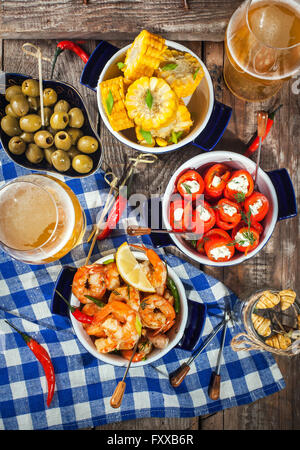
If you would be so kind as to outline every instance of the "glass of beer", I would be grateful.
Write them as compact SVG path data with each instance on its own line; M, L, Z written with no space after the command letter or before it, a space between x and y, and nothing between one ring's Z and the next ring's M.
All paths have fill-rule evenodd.
M300 0L247 0L236 10L230 20L226 30L225 43L226 53L224 63L224 79L229 89L235 96L248 101L262 101L276 94L280 89L284 81L288 79L300 69Z
M73 192L65 183L54 177L48 175L30 174L19 178L3 186L0 190L0 245L9 255L18 260L31 264L44 264L58 260L65 255L81 242L86 228L86 217L76 196Z

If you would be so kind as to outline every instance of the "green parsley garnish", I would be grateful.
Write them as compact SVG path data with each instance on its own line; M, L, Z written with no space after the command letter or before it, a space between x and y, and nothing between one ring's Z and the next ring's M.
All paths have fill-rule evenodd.
M148 131L146 131L142 129L140 129L140 132L143 137L150 146L152 143L152 136L150 132Z
M163 71L175 70L174 69L179 65L175 63L170 63L168 64L167 64L163 67L162 68Z
M190 187L185 183L182 183L183 186L188 194L192 194Z
M122 62L118 62L117 65L120 70L125 67L125 64Z
M153 97L151 93L150 89L147 89L145 100L148 107L150 110L152 107L153 101Z
M245 200L245 194L241 192L236 192L238 193L234 194L234 197L238 204L239 203L244 202Z
M109 90L109 93L106 99L106 104L108 113L110 116L113 108L114 102L113 96L111 90Z
M195 80L198 72L199 72L200 68L200 66L195 72L193 75L193 79Z
M177 131L179 132L172 131L171 139L171 143L172 142L175 144L179 143L178 142L178 141L182 135L183 132L181 131Z

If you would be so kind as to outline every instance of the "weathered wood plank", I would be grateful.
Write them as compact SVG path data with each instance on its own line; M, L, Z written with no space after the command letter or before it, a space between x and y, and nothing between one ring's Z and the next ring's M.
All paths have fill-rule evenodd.
M22 2L15 0L6 0L1 2L0 11L0 37L7 39L58 39L62 38L99 39L130 39L135 37L138 32L145 28L151 31L162 34L167 38L177 40L207 40L222 41L228 21L234 10L241 4L241 0L188 0L189 10L184 9L182 0L127 0L123 1L113 0L89 0L86 5L80 0L37 0L29 0Z

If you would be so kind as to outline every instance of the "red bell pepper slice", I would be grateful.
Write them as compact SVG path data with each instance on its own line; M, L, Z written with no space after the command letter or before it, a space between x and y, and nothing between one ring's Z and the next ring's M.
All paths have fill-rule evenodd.
M200 201L195 210L193 210L192 219L193 223L195 227L194 229L196 234L203 234L210 230L215 224L216 220L216 216L215 212L211 206L205 201ZM202 214L203 209L207 211L209 215L209 219L204 221L201 217L201 212Z
M234 245L228 245L230 242L230 238L229 240L221 237L213 236L212 236L209 241L205 242L204 246L205 252L209 259L216 262L222 262L229 261L235 253L235 249ZM226 251L228 249L229 254L222 257L220 257L216 259L213 255L211 251L215 249L220 247L226 247Z
M205 189L205 194L211 198L217 198L221 196L225 187L227 181L230 177L230 168L223 164L217 163L208 169L204 177ZM216 186L211 185L213 184L215 176L221 179Z
M198 195L202 194L204 191L204 187L205 187L203 178L201 176L197 171L193 170L189 170L179 177L177 184L177 190L184 198L188 198L194 201L196 200ZM192 191L190 184L187 184L190 182L195 182L195 185L197 189L197 191L193 192Z
M260 235L259 234L255 228L251 226L250 227L246 226L245 227L241 227L236 233L232 233L232 239L233 237L235 243L235 247L238 251L243 252L247 255L247 253L254 250L259 244ZM237 233L241 233L243 236L244 241L249 241L250 243L248 246L242 245L243 242L242 238L237 241L236 242L236 237Z
M103 229L99 234L97 237L97 240L102 240L109 236L111 230L115 229L127 205L127 198L120 195L119 195L116 200L113 206L112 207L107 220Z
M243 201L251 195L254 189L254 182L252 177L248 171L241 169L242 170L238 170L234 171L231 177L226 184L224 191L224 195L227 199L239 202ZM239 177L246 177L248 184L246 193L242 192L238 185L238 181L234 181ZM236 188L235 190L232 186L236 183Z
M171 227L174 231L184 232L187 231L192 231L192 201L187 201L183 199L178 199L170 202L170 206L169 215L169 219ZM177 209L180 209L180 217L178 220L175 213Z
M246 212L248 212L250 208L251 212L251 218L257 222L258 222L262 221L268 212L269 208L269 202L266 196L259 192L255 191L254 191L250 197L245 200L244 207ZM259 201L262 203L260 207L255 209L259 210L257 211L259 212L255 213L254 208L250 207L252 206Z

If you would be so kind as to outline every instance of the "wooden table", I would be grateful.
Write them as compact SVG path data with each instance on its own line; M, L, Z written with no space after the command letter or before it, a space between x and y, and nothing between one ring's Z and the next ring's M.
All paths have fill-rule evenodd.
M176 26L179 37L188 39L192 36L181 32L184 27L189 30L195 26L195 35L200 37L196 40L182 43L199 55L207 66L213 80L216 99L233 107L233 113L230 123L223 137L215 149L243 152L256 129L256 111L263 108L269 110L280 102L284 105L276 117L274 127L264 144L261 161L262 169L267 170L285 167L289 170L296 192L299 196L298 157L300 150L300 128L299 124L300 104L300 95L293 94L292 87L293 83L295 93L300 87L300 80L291 79L277 96L261 104L244 103L233 96L225 86L222 75L223 55L223 42L201 41L200 39L214 38L219 41L224 31L222 24L240 2L235 1L229 2L215 1L209 2L193 1L189 2L192 7L206 3L215 8L219 28L215 35L205 33L198 23L204 13L198 10L194 13L177 12L170 15L168 24L160 18L159 26L154 27L152 17L148 28L153 31L164 30L169 31L182 14L190 14L190 23L184 23L182 28ZM288 387L284 390L248 405L232 408L207 417L199 417L184 419L147 419L135 420L99 427L99 429L120 430L190 430L205 429L209 430L250 429L300 429L300 393L298 381L300 368L300 357L296 356L290 359L282 357L275 357ZM222 281L238 295L242 295L246 287L259 288L264 285L280 288L292 287L300 293L300 279L298 275L299 241L298 218L292 218L278 223L271 239L258 255L247 262L227 269L203 267L205 271ZM0 27L5 38L0 47L0 55L1 67L3 71L25 73L37 77L36 65L22 53L21 45L26 41L6 38L21 37L20 29L28 27L26 38L35 38L42 34L43 40L30 40L35 44L40 45L45 56L52 57L57 41L47 39L61 36L69 37L63 20L55 29L53 10L55 4L58 9L57 13L62 14L66 9L70 14L71 2L47 1L24 2L20 9L20 13L29 14L28 4L36 4L36 16L42 13L42 4L49 4L50 18L42 18L45 29L39 25L33 31L33 16L27 24L17 22L12 16L16 14L11 7L17 3L13 1L6 1L1 3L2 23L6 21L6 28ZM80 85L79 80L83 65L80 59L69 52L65 52L58 59L54 77L61 80L67 80L77 88L83 96L94 122L99 125L103 143L104 159L103 168L110 166L119 174L128 157L137 153L121 144L111 135L99 120L95 93ZM134 182L133 190L147 195L163 193L171 175L182 163L199 153L199 148L189 145L179 151L161 156L153 168L148 165ZM125 40L109 41L119 47L126 45L131 37L136 34L137 28L130 30L119 30L123 25L120 21L115 36ZM88 40L83 46L87 52L91 52L97 44L97 40ZM138 2L140 7L152 2L143 1L129 2L118 2L118 4L127 4L130 17L130 7ZM44 77L50 76L50 64L43 63ZM90 15L91 6L82 5L78 0L78 8L86 8ZM220 12L217 6L230 4L226 11ZM116 1L90 2L102 3L108 7ZM145 19L140 23L138 30L147 23ZM169 4L181 3L170 0L162 3ZM175 38L171 32L164 35L168 38ZM96 33L94 29L93 33L83 33L86 37ZM78 31L74 33L74 27L71 36L80 35ZM75 20L71 17L63 17L67 21ZM103 35L108 32L105 23ZM210 27L214 26L210 17ZM118 23L114 20L114 27ZM98 38L102 37L99 31Z

